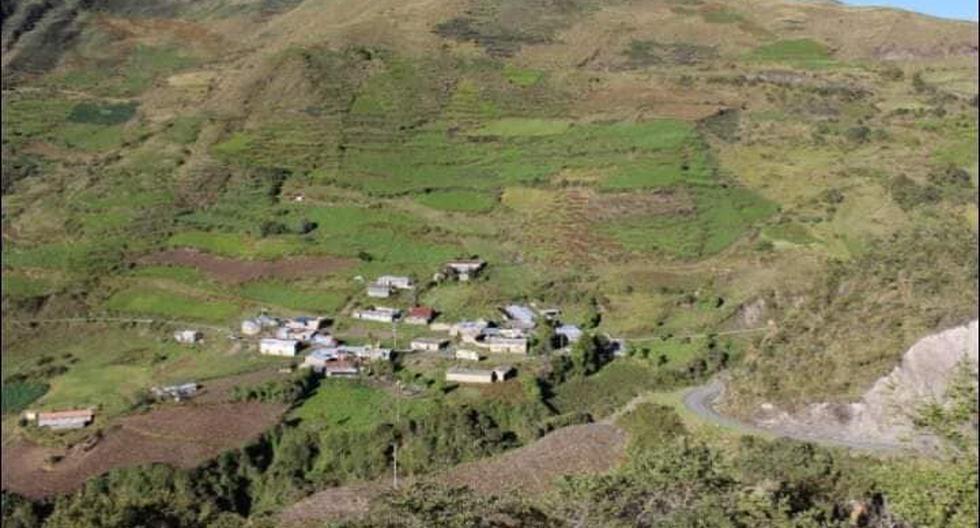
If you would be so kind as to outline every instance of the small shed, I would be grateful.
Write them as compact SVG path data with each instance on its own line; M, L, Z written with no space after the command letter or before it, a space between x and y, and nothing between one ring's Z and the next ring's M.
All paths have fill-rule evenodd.
M496 382L496 373L492 370L474 369L459 367L450 367L446 372L446 381L461 383L486 384L490 384Z
M433 308L425 306L416 306L409 309L404 323L416 325L428 325L435 317L436 313Z
M495 381L504 381L516 374L516 370L513 366L507 365L501 365L494 368L493 372L495 376Z
M354 377L358 375L360 370L356 363L341 360L332 362L326 364L323 369L323 374L327 377Z
M263 328L262 324L258 320L254 319L247 319L242 321L241 326L241 334L248 336L254 336L260 334Z
M181 330L174 333L174 338L178 343L187 344L194 344L199 342L203 339L203 335L200 331L192 330Z
M426 351L437 352L443 350L448 346L449 342L446 338L420 337L411 341L410 346L411 350L420 351Z
M455 352L455 358L457 359L473 361L479 361L483 358L477 351L468 349L457 349Z
M455 276L460 281L468 281L479 273L486 265L485 261L478 259L467 259L463 260L457 260L446 263L445 268L447 275Z
M409 276L382 275L376 280L376 284L399 289L411 289L415 287L413 281Z
M583 337L583 331L577 326L568 324L564 324L555 329L555 334L561 337L564 342L563 344L572 344L577 342Z

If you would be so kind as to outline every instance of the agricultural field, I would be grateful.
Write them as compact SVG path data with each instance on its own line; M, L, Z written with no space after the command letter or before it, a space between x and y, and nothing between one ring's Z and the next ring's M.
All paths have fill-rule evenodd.
M952 526L977 493L954 482L941 489L961 494L936 516L918 513L910 490L859 479L860 463L813 447L742 441L732 430L715 435L680 410L680 390L721 375L730 382L725 411L751 421L764 403L789 412L816 401L850 402L898 364L903 350L925 334L977 317L977 24L830 3L701 1L603 3L592 0L330 1L307 0L61 3L25 0L4 6L2 265L4 466L4 513L30 526L100 525L145 514L158 525L259 526L309 495L378 487L398 465L412 483L468 484L482 495L407 486L359 508L421 526L470 525L522 486L550 499L507 509L517 525L528 510L563 524L608 525L634 515L615 509L646 497L645 524L846 523L854 505L874 505L869 491L893 490L884 503L918 526ZM579 344L556 351L542 325L531 336L531 355L489 357L469 367L516 366L515 379L483 386L445 382L446 369L464 363L447 353L406 353L390 363L365 364L360 380L317 378L290 359L260 356L255 338L239 335L243 318L325 316L331 333L348 344L405 347L415 337L445 335L428 327L354 320L352 311L372 306L434 308L438 323L501 318L500 307L512 303L561 308L560 323L579 325L587 334ZM23 410L96 409L94 424L62 434L21 421ZM206 392L189 402L150 402L148 388L197 380ZM409 275L418 286L383 299L369 297L365 287L382 275ZM482 273L463 283L442 276L448 260L486 260ZM907 471L933 484L934 468L867 464L879 476ZM204 342L181 346L172 333L183 328L203 331ZM450 520L404 509L435 504ZM625 341L623 356L608 355L610 338ZM8 489L45 502L20 502Z

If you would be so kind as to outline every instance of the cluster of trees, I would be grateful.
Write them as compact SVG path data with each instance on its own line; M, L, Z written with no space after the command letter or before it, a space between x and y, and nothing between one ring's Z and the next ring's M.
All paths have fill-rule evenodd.
M566 478L551 495L532 499L514 494L501 497L480 496L464 489L425 484L380 497L366 518L342 524L345 528L388 527L563 527L574 526L641 527L847 527L974 526L977 511L976 480L961 479L967 472L949 467L950 476L918 471L913 482L880 481L879 477L893 478L893 470L904 463L855 457L788 440L766 441L745 436L733 450L721 451L693 441L682 435L635 451L629 462L612 474ZM908 495L912 485L920 486L940 507L918 507L923 499Z
M255 401L291 404L300 401L310 395L317 386L318 376L312 369L305 368L286 378L274 379L258 385L246 386L235 386L232 391L232 398L237 401Z

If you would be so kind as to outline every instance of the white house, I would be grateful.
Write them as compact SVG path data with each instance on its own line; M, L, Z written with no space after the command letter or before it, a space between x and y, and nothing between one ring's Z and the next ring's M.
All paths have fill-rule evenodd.
M376 280L376 284L393 288L402 289L412 289L414 286L412 279L407 276L383 275Z
M241 332L243 335L252 336L258 335L262 330L263 328L260 322L254 319L247 319L242 321L241 326Z
M337 339L332 335L328 333L321 332L317 332L309 340L311 344L324 347L332 347L337 345L338 343Z
M426 351L437 352L442 350L448 346L448 340L443 338L434 338L420 337L411 341L410 346L411 350L420 351Z
M390 360L391 356L391 350L389 349L366 345L362 346L341 345L337 347L338 352L355 357L362 360L376 361L379 360Z
M527 354L528 350L528 340L525 338L514 338L491 336L486 339L483 344L491 353L502 353Z
M51 412L41 412L37 414L37 426L44 427L57 430L82 428L92 422L94 418L94 412L90 409L74 410Z
M526 328L534 328L536 316L532 309L523 305L510 304L502 309L503 312L514 326Z
M318 372L322 372L327 363L338 359L338 355L335 348L317 348L310 352L305 358L301 366L305 368L311 368Z
M192 330L181 330L174 333L174 338L178 343L189 344L195 344L203 339L203 335L200 331Z
M300 342L292 339L261 339L259 349L261 354L268 355L291 357L295 356L298 352L300 347Z
M493 370L473 369L458 367L450 367L446 372L445 380L454 382L463 383L489 384L497 381L496 374Z
M480 354L476 351L467 349L457 349L455 352L455 358L458 359L473 361L479 361L482 359Z
M285 326L290 329L297 330L309 330L316 331L323 327L327 320L327 318L310 316L299 316L287 320Z
M454 276L461 281L467 281L476 276L483 268L487 262L479 259L469 259L467 260L457 260L446 263L445 267L447 275Z
M555 334L563 338L566 344L572 344L577 342L583 337L583 331L575 325L565 324L555 329Z
M309 341L317 334L317 330L308 329L281 327L276 330L275 337L282 340L295 340L303 342Z
M376 283L372 283L367 286L367 293L368 297L377 298L387 298L391 296L392 292L392 287L390 286Z
M455 324L449 329L450 336L458 337L465 342L469 342L474 343L477 339L484 331L488 327L489 323L484 320L478 320L474 321L462 321Z
M379 322L383 322L390 323L395 321L399 318L401 313L399 309L380 307L375 307L371 309L357 310L352 313L352 317L356 319Z

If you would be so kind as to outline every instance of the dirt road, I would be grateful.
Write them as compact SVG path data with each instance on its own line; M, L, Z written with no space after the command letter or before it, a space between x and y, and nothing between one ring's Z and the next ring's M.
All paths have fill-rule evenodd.
M886 454L895 454L908 451L909 447L899 443L892 444L869 442L848 441L828 436L803 435L795 432L764 428L723 415L714 409L714 402L724 393L724 384L718 380L713 380L707 384L690 389L683 394L683 406L704 421L747 434L784 437L831 447L843 447L858 450Z

